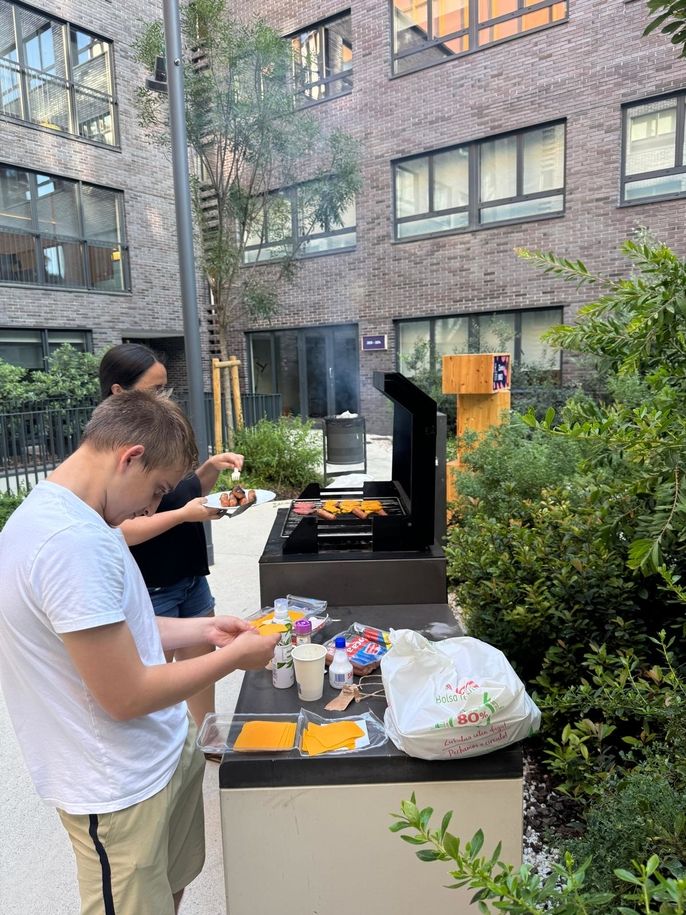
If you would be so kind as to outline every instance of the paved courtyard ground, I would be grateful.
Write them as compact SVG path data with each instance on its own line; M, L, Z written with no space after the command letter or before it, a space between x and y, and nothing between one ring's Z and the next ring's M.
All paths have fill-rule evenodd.
M54 810L44 805L36 796L27 773L0 693L0 914L5 915L77 915L79 904L74 862L68 840ZM217 603L217 613L242 615L259 607L258 562L280 502L256 507L233 521L226 518L212 524L215 562L209 579ZM188 889L180 915L225 915L218 791L218 765L207 763L204 788L206 823L207 860L203 873ZM369 478L383 480L391 478L391 446L389 438L369 436L367 449ZM235 673L218 684L216 706L219 711L229 711L234 707L243 675Z

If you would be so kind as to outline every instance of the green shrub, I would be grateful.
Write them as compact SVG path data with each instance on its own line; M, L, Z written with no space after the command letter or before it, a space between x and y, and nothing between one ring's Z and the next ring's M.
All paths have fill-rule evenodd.
M99 357L90 353L79 352L68 344L63 344L51 355L48 370L29 372L24 368L10 364L0 358L0 411L9 412L13 410L30 409L39 404L54 402L62 406L70 406L93 402L99 397L98 371Z
M236 432L233 450L245 456L245 470L241 477L242 485L271 489L282 495L291 495L302 490L307 483L321 481L322 447L320 438L312 433L312 423L295 417L281 417L277 423L263 419L254 426L245 428ZM226 489L231 487L231 474L225 473L220 476L215 489Z
M26 493L22 492L17 494L6 492L0 494L0 531L3 527L12 513L21 503L25 497Z
M682 786L675 787L665 773L638 770L629 774L606 787L604 794L587 811L584 836L567 842L565 848L578 862L590 858L586 879L588 889L618 893L621 889L621 882L614 873L616 869L626 867L632 860L646 860L653 854L670 863L675 870L682 871L686 860L686 798Z
M475 510L449 529L446 545L449 578L470 634L501 648L526 682L535 679L546 665L554 662L556 682L567 684L576 682L578 666L591 640L602 643L615 637L616 617L636 617L642 604L639 583L627 572L625 549L603 541L600 531L603 521L597 508L571 486L550 491L538 500L520 502L510 499L510 517L491 517L484 511ZM614 647L625 647L624 641Z
M538 430L530 430L515 413L508 422L489 430L472 449L462 450L462 461L467 471L456 473L457 491L468 503L461 506L463 513L479 513L492 517L507 518L518 511L523 501L539 498L543 490L568 480L574 473L583 453L581 444L570 440L556 441L549 433Z

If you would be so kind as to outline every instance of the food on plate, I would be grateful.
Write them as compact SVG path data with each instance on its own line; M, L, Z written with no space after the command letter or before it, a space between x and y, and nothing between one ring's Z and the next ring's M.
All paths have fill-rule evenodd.
M219 500L222 508L233 508L245 504L250 504L256 502L256 491L252 489L246 491L241 487L237 485L230 491L220 493Z

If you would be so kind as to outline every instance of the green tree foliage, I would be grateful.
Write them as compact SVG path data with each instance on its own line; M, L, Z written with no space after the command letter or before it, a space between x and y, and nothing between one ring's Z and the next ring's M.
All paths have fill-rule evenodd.
M680 48L680 56L686 56L686 0L648 0L647 6L650 14L655 16L643 32L645 36L658 28L663 34L667 35L672 43Z
M238 316L271 317L278 308L277 291L279 280L293 277L302 246L312 233L340 226L344 211L361 185L353 139L338 130L324 135L315 116L294 109L291 46L274 30L259 20L246 24L231 16L228 0L193 0L181 9L188 142L196 161L191 184L200 261L211 288L213 306L218 316L222 357L227 358L236 347L228 336L230 326ZM139 117L154 143L169 142L167 97L145 88L138 88ZM164 54L164 33L160 22L148 25L136 44L139 58L151 72L157 55ZM245 246L270 243L271 262L258 268L244 267ZM298 185L300 235L297 241L291 237L291 209L286 197L274 192Z
M665 245L650 239L625 242L621 249L632 265L630 276L618 280L593 276L581 261L575 262L537 251L521 253L548 272L581 285L589 283L598 286L601 295L580 310L577 324L557 327L546 335L550 342L575 352L593 355L617 380L633 382L634 391L628 400L602 404L585 401L570 405L564 422L554 428L551 414L540 423L530 416L526 419L532 427L546 428L559 437L583 441L587 450L586 468L596 474L607 470L612 477L597 487L596 499L610 505L617 494L633 499L633 507L620 518L615 512L608 519L608 534L629 543L628 565L646 574L659 573L678 593L686 528L686 493L684 489L684 442L686 434L686 263Z
M0 411L7 412L23 409L33 409L42 405L74 406L93 402L99 395L98 373L99 357L89 353L79 352L68 344L62 344L49 359L48 371L30 371L0 360Z

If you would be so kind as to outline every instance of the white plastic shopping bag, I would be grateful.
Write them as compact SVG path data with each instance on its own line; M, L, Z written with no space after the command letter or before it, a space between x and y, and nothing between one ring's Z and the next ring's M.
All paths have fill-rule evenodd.
M537 731L540 725L540 711L525 691L525 687L502 652L486 643L471 637L461 637L432 642L413 630L391 630L392 647L381 661L381 671L388 706L384 722L389 737L396 746L411 756L429 760L460 758L485 754L515 742Z

